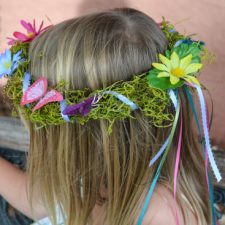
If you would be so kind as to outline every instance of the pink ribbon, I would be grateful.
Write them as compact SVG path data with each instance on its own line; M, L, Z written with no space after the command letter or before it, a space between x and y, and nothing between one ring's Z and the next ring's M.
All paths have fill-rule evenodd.
M180 155L182 142L183 124L182 111L182 103L181 101L180 110L180 124L179 137L177 150L176 157L175 167L174 174L174 198L176 202L176 194L177 178L178 172L180 159ZM180 224L178 215L177 210L176 208L176 224L178 225Z

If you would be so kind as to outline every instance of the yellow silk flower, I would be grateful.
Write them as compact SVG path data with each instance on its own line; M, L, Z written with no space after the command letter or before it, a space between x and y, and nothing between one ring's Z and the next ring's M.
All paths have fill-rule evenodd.
M200 84L196 78L192 75L189 75L195 73L202 68L202 64L200 63L191 63L192 61L192 54L190 54L184 58L180 59L176 52L173 52L170 59L167 58L161 54L159 54L160 61L164 64L158 63L153 63L152 66L161 71L158 75L157 77L170 77L170 81L173 85L177 84L180 80L181 79L183 79L190 83L195 83L195 84L200 86Z

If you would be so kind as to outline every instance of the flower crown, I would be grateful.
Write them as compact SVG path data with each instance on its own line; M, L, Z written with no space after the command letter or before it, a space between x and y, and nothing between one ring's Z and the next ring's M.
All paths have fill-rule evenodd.
M175 30L173 26L164 20L159 25L166 35L169 41L169 46L165 56L159 53L159 58L162 63L152 63L154 68L141 75L136 75L132 81L122 82L118 82L102 90L97 90L91 93L88 89L82 90L65 90L66 82L62 81L55 87L49 87L46 77L42 77L38 80L34 82L31 75L28 70L29 63L28 54L29 43L49 27L43 28L43 22L38 30L36 30L35 21L31 24L22 20L21 24L27 31L27 35L19 32L14 32L14 36L18 39L9 38L9 44L13 46L0 56L0 77L5 75L10 78L5 89L6 94L12 99L16 107L24 106L25 116L32 122L40 127L48 125L55 125L67 122L76 122L83 124L92 119L107 119L109 123L108 131L111 132L111 128L115 120L132 117L132 110L139 109L143 113L150 118L152 123L156 126L171 126L174 119L174 113L171 113L171 102L166 91L164 90L175 89L181 86L186 82L200 85L196 77L197 72L202 68L201 59L205 50L204 43L191 40L191 38L180 34Z
M135 75L131 81L119 81L103 89L90 92L89 88L82 90L72 90L65 88L68 84L63 80L53 87L49 87L47 79L43 76L37 80L33 80L29 70L28 48L31 41L43 32L50 27L43 28L43 21L37 31L35 21L31 24L22 20L21 24L27 31L27 33L14 32L14 38L9 38L8 44L13 46L0 55L0 77L5 76L9 78L7 84L4 89L5 94L13 101L15 108L23 108L24 116L37 126L42 127L48 125L55 125L67 122L75 122L83 124L92 119L105 119L109 121L108 133L112 132L112 126L115 121L127 118L134 118L131 113L137 109L150 119L154 126L172 126L171 131L165 142L150 162L149 167L161 156L161 160L158 167L146 201L149 201L159 175L161 169L170 148L174 134L179 122L179 137L177 151L177 156L174 177L174 190L176 190L177 166L178 168L182 139L182 102L180 101L178 88L183 86L187 96L197 124L199 134L204 136L203 150L205 150L205 159L209 161L217 181L221 181L221 176L214 159L210 144L206 106L200 83L197 78L199 72L203 66L203 62L212 59L203 42L194 40L189 36L183 35L176 31L173 25L164 19L158 25L167 37L168 41L168 48L164 55L159 53L159 60L162 62L154 62L150 70L140 75ZM202 131L195 108L192 96L192 90L196 90L199 98L202 120ZM147 205L146 203L141 215L145 213ZM143 217L138 220L140 225Z

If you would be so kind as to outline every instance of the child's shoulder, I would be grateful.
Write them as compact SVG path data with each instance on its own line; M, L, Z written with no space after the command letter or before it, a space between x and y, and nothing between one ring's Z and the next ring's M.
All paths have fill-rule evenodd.
M184 219L182 213L181 208L175 199L172 192L169 188L164 185L160 184L158 184L152 196L151 203L150 203L145 216L143 223L143 225L177 225L175 224L184 225L188 225L184 223ZM189 222L188 224L193 225L197 225L197 221L192 211L187 207L186 211L189 216ZM180 219L179 220L179 223L176 222L176 218ZM176 216L177 213L177 217Z

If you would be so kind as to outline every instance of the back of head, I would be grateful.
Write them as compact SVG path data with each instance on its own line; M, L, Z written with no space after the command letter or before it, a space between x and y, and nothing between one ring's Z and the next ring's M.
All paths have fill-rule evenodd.
M74 89L81 89L88 87L93 89L105 87L119 80L130 80L135 74L139 74L148 70L151 66L151 62L156 61L157 57L157 53L164 52L167 47L167 39L154 21L146 15L133 9L114 9L116 10L93 14L65 21L53 27L45 32L32 43L30 48L31 64L31 71L34 77L43 74L48 77L53 84L63 79L70 82ZM37 57L42 53L43 57Z
M55 207L58 204L66 214L68 225L82 225L91 221L90 214L96 204L103 204L105 208L105 220L108 224L119 225L129 225L134 223L143 202L142 196L146 194L157 164L149 168L149 160L156 153L168 134L168 129L153 126L150 119L137 110L133 113L134 119L117 120L113 125L111 135L107 134L108 121L102 119L90 121L83 125L71 123L48 127L37 130L30 126L31 144L29 153L28 168L30 180L30 191L35 187L40 187L44 199L53 216ZM153 61L158 61L158 53L163 53L167 48L167 38L155 22L149 17L143 13L134 9L123 8L92 14L65 21L52 27L33 40L29 48L30 70L33 77L38 78L41 74L47 77L50 85L55 86L62 78L70 84L69 88L74 90L88 88L90 91L106 87L120 80L131 80L134 75L141 74L149 70ZM183 143L180 168L180 175L178 179L178 199L181 204L185 204L181 197L181 193L185 195L202 224L206 224L210 222L209 206L204 188L204 163L201 153L196 146L191 129L191 123L190 110L187 103L187 97L180 89L184 108L184 124ZM160 181L172 186L173 167L176 154L172 146L172 150L169 154ZM101 193L104 188L107 194ZM176 145L176 137L173 145Z

